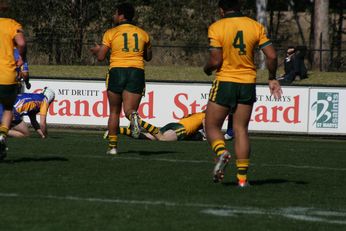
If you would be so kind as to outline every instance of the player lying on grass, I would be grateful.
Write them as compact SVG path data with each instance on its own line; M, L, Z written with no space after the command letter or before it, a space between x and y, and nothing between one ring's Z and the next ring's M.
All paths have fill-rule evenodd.
M204 111L199 113L194 113L187 116L176 122L169 123L163 127L159 129L153 125L141 120L141 127L142 129L139 138L141 139L145 139L163 141L169 141L192 140L205 140L204 127L204 121L205 115ZM125 128L121 127L120 130L120 134L126 135L130 137L135 138L131 134L130 128ZM103 137L106 138L108 134L108 130Z
M141 120L141 124L142 130L139 137L140 139L144 139L164 141L170 141L191 140L200 141L205 140L204 125L205 112L196 113L190 114L179 121L170 123L159 129L153 125ZM125 128L121 127L119 133L134 138L131 133L130 128ZM226 134L228 140L233 139L232 127L229 122ZM104 135L104 139L106 139L108 135L108 131L106 131Z
M176 122L169 123L163 127L159 129L152 125L148 123L144 124L143 128L144 128L146 132L141 132L140 138L146 138L152 140L166 141L195 140L201 140L205 139L204 130L204 121L205 115L204 111L199 113L194 113L187 116ZM123 128L120 130L120 134L130 135L130 132L128 128ZM158 130L158 132L150 132L153 130Z
M17 138L30 136L29 128L23 120L23 116L27 115L28 116L33 127L42 138L47 138L47 129L46 118L49 106L54 99L55 95L54 91L46 87L42 93L27 93L19 94L16 99L15 103L13 107L13 118L8 135L12 137L17 137ZM40 116L40 122L37 121L36 116L38 113ZM0 106L0 116L2 117L3 108Z

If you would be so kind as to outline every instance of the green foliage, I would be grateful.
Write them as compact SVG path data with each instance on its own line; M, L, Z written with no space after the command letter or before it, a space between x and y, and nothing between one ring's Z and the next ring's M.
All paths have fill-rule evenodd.
M29 57L36 56L36 63L49 64L81 64L90 63L90 57L86 45L101 41L102 35L107 29L113 26L112 19L115 6L125 0L49 0L41 1L11 0L12 6L10 16L21 22L25 29L30 42ZM207 28L211 23L220 18L216 0L195 0L185 1L173 0L169 1L155 0L128 0L136 6L137 15L134 20L151 35L154 45L175 45L187 47L192 47L198 45L207 45ZM300 12L304 11L311 12L314 4L309 0L268 0L268 11L270 18L268 28L268 33L277 46L288 46L287 42L299 44L307 43L311 44L312 36L307 39L303 32L310 29L306 27L300 28L297 13L292 24L292 18L284 19L280 12L287 11ZM342 62L342 55L338 54L342 51L341 43L343 31L336 24L332 26L334 38L333 44L339 44L332 49L338 49L337 59L335 63ZM255 19L256 13L256 0L242 0L244 13ZM330 0L331 11L339 11L344 8L345 1ZM299 37L295 31L294 21L299 29ZM191 58L190 51L186 50L187 56Z

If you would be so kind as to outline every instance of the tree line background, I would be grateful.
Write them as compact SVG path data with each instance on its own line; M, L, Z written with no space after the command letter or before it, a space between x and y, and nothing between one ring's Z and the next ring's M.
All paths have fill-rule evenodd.
M95 60L88 54L88 49L95 42L100 42L105 31L113 26L112 21L115 6L125 1L113 0L44 0L40 1L12 0L12 7L9 16L21 22L25 29L29 45L29 53L30 63L41 64L95 64ZM283 56L287 46L296 45L307 47L308 53L307 57L312 68L319 68L323 70L346 70L345 15L346 1L334 0L243 0L243 11L249 16L263 23L267 28L268 34ZM167 1L157 0L129 0L136 6L137 14L135 18L136 23L148 32L151 36L157 58L154 64L169 65L183 64L200 65L206 53L207 41L207 28L211 23L219 18L217 6L217 0L171 0Z

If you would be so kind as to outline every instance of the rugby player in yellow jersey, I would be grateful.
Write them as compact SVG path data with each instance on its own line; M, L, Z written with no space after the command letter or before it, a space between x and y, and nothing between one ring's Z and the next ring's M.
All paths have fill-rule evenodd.
M216 160L216 164L213 171L213 178L214 182L219 182L223 180L224 176L224 171L231 157L230 152L226 149L224 139L221 127L227 115L232 111L233 117L234 149L237 160L236 161L238 186L243 187L248 185L247 172L249 164L250 148L248 132L248 126L254 102L256 101L256 68L254 64L254 50L257 46L262 50L266 57L266 61L269 72L269 88L272 95L276 98L281 97L282 92L279 82L275 79L277 67L277 59L276 52L266 35L263 25L249 18L242 15L240 11L240 4L238 0L220 0L218 4L222 18L211 25L208 30L208 35L210 43L210 53L208 61L204 67L204 71L207 75L211 75L214 70L216 70L216 77L211 88L206 113L206 119L205 123L207 139L217 156Z
M9 0L0 0L0 63L0 102L4 109L0 127L0 160L6 157L6 138L12 119L12 110L17 94L17 89L18 85L16 68L22 66L26 58L26 43L21 24L12 19L6 18L1 18L2 14L8 9L10 5ZM15 62L14 53L14 47L17 47L19 54L19 59Z
M201 112L197 113L194 113L187 116L176 122L169 123L164 126L160 128L158 133L152 134L151 129L152 131L156 127L146 122L146 128L142 130L141 134L139 138L154 140L165 141L198 140L205 140L204 127L205 112ZM120 134L123 134L132 137L130 129L126 128L120 128ZM145 129L148 132L144 132Z
M106 31L103 37L102 45L97 45L90 49L100 61L104 60L108 51L111 50L110 62L110 66L106 81L107 89L107 93L110 109L110 116L108 121L109 139L107 154L113 155L117 154L117 136L119 128L119 121L122 105L126 116L131 122L132 135L137 138L140 133L140 125L142 122L137 113L138 107L145 89L144 64L144 60L150 61L152 57L151 45L149 35L143 30L132 23L135 11L133 6L128 3L124 3L117 6L114 17L114 22L118 25Z

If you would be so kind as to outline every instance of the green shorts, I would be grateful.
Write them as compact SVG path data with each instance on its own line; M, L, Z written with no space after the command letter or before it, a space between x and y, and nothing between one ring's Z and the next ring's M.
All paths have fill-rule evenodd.
M111 91L115 93L121 93L125 90L136 94L144 94L145 88L145 78L144 71L143 69L133 68L120 68L115 67L117 68L111 68L108 73L106 78L106 82L107 90Z
M0 103L3 104L4 109L7 110L12 110L13 106L17 96L18 89L18 85L17 84L14 84L10 85L0 85Z
M237 83L231 82L227 82L215 80L210 91L209 96L210 101L226 107L230 108L231 112L234 112L237 106L237 104L241 104L252 105L256 102L256 85L254 84Z
M186 138L186 132L185 128L182 124L178 123L170 123L164 126L165 127L160 128L160 132L163 134L165 132L169 130L173 130L176 134L177 136L177 140L182 140Z

